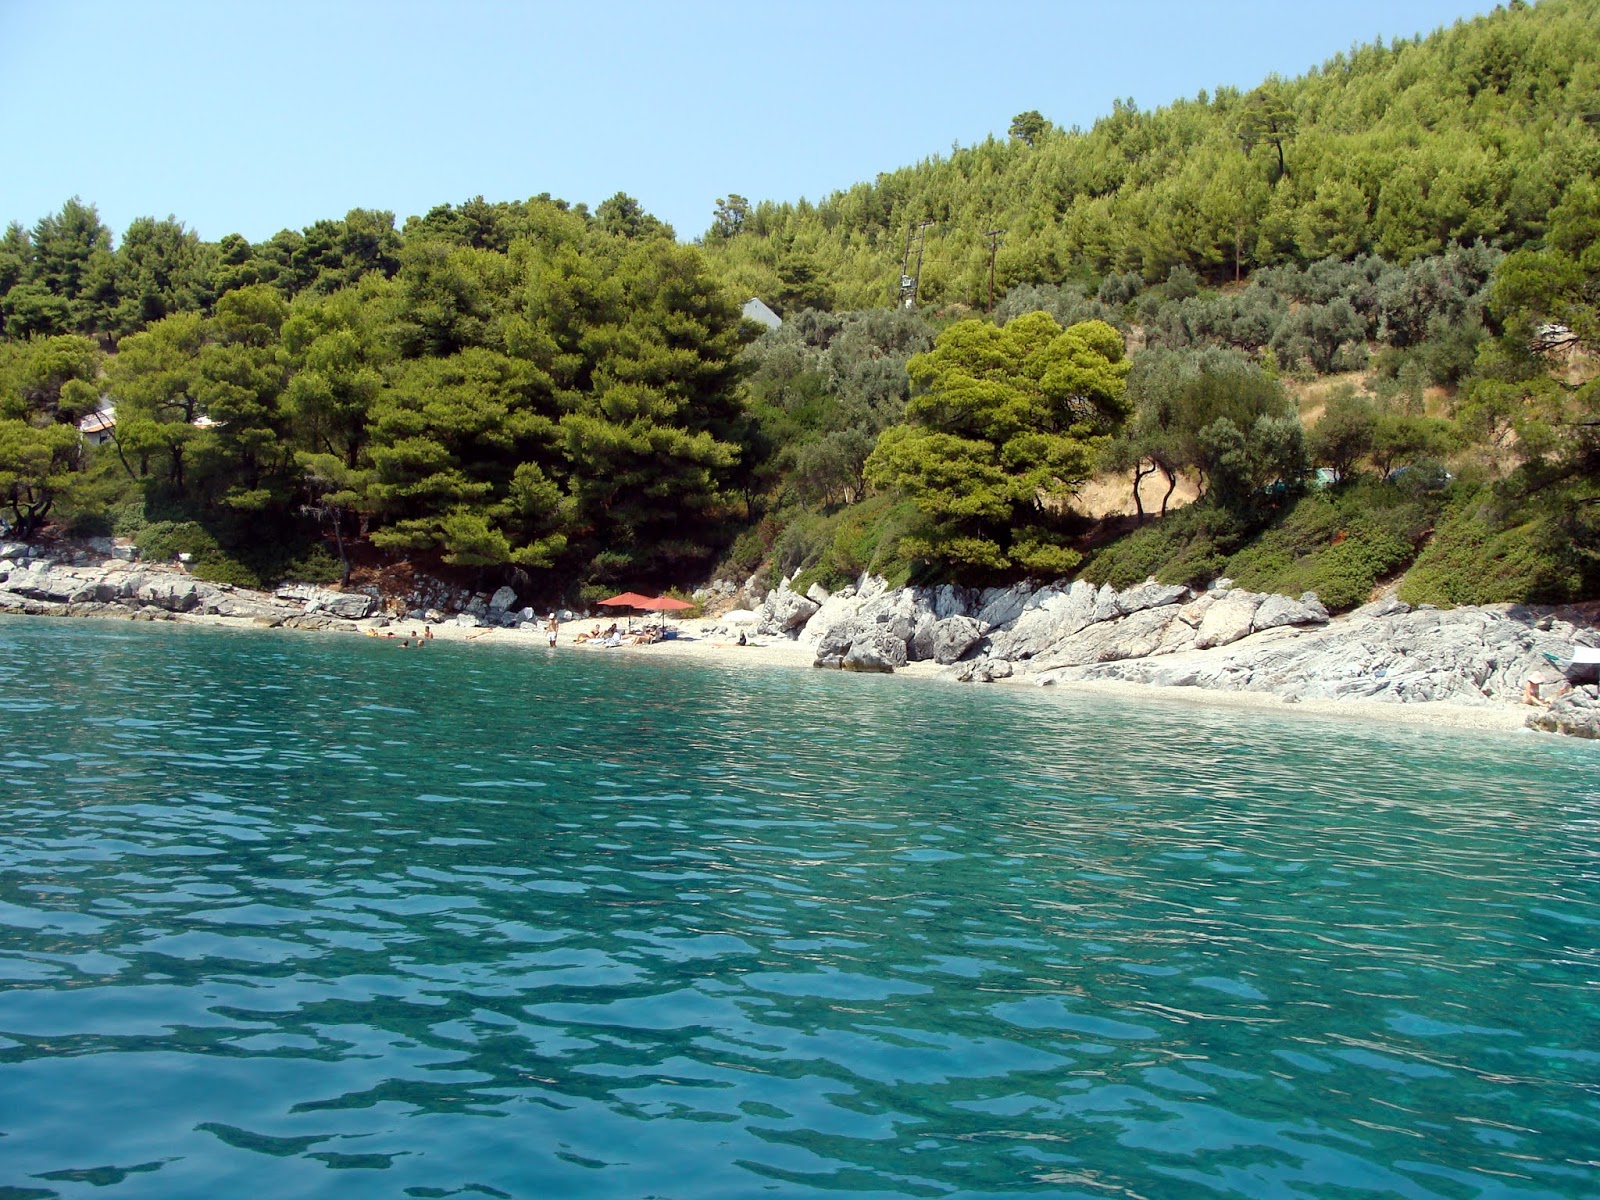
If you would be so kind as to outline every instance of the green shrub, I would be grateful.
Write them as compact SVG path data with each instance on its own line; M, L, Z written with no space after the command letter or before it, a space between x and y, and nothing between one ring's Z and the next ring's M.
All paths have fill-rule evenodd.
M159 521L146 526L137 534L135 541L141 558L153 562L172 560L182 554L187 554L196 560L206 556L222 556L221 547L213 536L195 521Z
M269 588L288 578L314 583L334 582L341 577L341 566L323 544L309 537L296 542L275 542L226 545L211 531L196 521L158 521L144 526L134 537L141 559L153 562L166 562L188 554L188 571L196 578L208 582L257 589Z
M599 581L599 586L603 589L606 585L626 578L633 574L635 569L635 558L632 554L618 550L603 550L594 555L589 564L589 572L593 579ZM613 587L610 592L602 594L614 594L617 589Z
M143 497L134 497L111 506L107 514L111 524L113 536L135 538L147 524L146 506Z
M691 605L691 609L679 610L667 615L685 619L697 618L704 615L703 605L680 588L672 587L662 594L666 596L680 600Z
M576 599L576 607L583 610L593 610L600 600L616 593L616 589L608 584L586 583L577 588Z
M343 569L338 559L327 548L325 544L318 543L290 563L283 574L284 579L313 584L327 584L339 582L343 575Z
M1312 590L1331 611L1344 611L1366 603L1378 581L1408 563L1414 554L1411 543L1396 537L1376 521L1352 522L1344 539L1313 556L1303 566L1303 572L1286 587L1272 589L1294 594Z
M1431 519L1431 513L1417 501L1375 483L1304 497L1287 510L1282 519L1229 559L1224 570L1240 587L1292 596L1313 590L1330 610L1346 610L1366 602L1377 583L1405 566L1414 557L1414 546Z
M797 572L816 565L831 539L840 514L825 514L801 511L794 514L775 540L769 569L773 586Z
M82 539L110 537L113 533L113 525L106 511L79 510L66 518L65 529L70 538Z
M223 584L252 589L265 589L277 581L265 578L258 570L235 558L222 554L195 559L189 566L190 575L209 583Z
M714 574L715 578L742 581L759 567L766 554L767 548L757 527L745 531L737 537Z
M1486 492L1473 492L1462 497L1444 513L1432 538L1402 582L1398 595L1410 604L1431 603L1445 606L1505 603L1562 603L1582 595L1583 575L1567 535L1546 515L1508 527L1502 526Z
M69 536L82 538L120 536L128 536L144 522L144 501L142 489L127 474L118 461L102 452L92 452L86 457L84 469L73 477L72 485L60 495L54 513ZM136 516L136 524L129 521L129 514Z
M1243 532L1238 519L1224 510L1205 504L1191 505L1141 527L1096 551L1080 576L1089 582L1123 589L1137 585L1152 576L1163 582L1202 585L1219 575L1229 553L1237 547Z
M798 525L805 524L790 541L790 553L804 545L810 553L792 587L801 592L816 583L831 591L856 581L863 572L883 576L892 588L909 583L915 563L902 550L902 543L920 521L914 503L880 495L826 517L802 518L784 532L780 545Z

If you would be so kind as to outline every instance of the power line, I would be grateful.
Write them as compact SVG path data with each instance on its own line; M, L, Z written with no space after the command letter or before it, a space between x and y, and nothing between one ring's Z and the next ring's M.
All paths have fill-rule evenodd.
M983 232L983 236L989 239L990 243L989 252L989 283L988 312L992 313L994 308L995 276L995 265L998 246L1003 243L1000 235L1005 231L998 229Z

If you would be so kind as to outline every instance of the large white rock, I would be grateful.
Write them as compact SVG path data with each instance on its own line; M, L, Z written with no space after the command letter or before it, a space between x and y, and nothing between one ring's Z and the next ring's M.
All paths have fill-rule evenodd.
M960 665L956 670L956 679L961 682L993 682L1000 679L1010 678L1015 670L1009 661L1001 659L979 659Z
M984 589L978 596L976 617L985 627L990 629L1007 627L1020 618L1034 591L1032 584L1024 583L1013 587Z
M907 646L905 640L897 636L884 625L875 623L865 628L853 641L843 655L842 667L846 670L881 672L887 673L898 667L906 666L907 659Z
M807 623L820 607L815 601L793 592L786 580L780 587L768 595L761 608L759 628L762 633L789 635L796 633Z
M1055 646L1035 660L1033 669L1041 671L1064 665L1076 665L1146 657L1158 652L1168 627L1176 622L1176 610L1171 605L1160 608L1142 610L1120 619L1097 622L1084 628Z
M132 596L143 604L156 607L168 612L188 612L197 607L200 599L198 590L194 581L188 577L173 575L159 575L139 576L135 574L128 578L139 580L133 587Z
M936 587L917 589L914 594L918 610L925 610L941 620L957 616L972 617L978 608L978 596L969 589L953 585L941 585Z
M323 614L344 619L357 620L364 619L373 613L376 603L372 597L359 592L339 592L318 588L306 599L304 611L306 615Z
M961 614L938 618L932 613L924 613L913 635L910 646L912 657L918 660L930 660L941 665L949 665L957 662L984 638L982 627L976 619Z
M95 599L98 577L92 573L82 573L40 560L33 560L24 568L11 571L3 584L5 590L30 599L53 603L76 603Z
M1213 603L1206 612L1197 631L1195 646L1202 649L1230 644L1252 633L1254 617L1263 600L1262 595L1245 591L1231 590L1217 593Z
M1299 600L1279 595L1268 595L1263 598L1253 618L1253 629L1258 632L1283 626L1300 626L1326 624L1329 619L1328 613L1314 593L1308 592Z
M1059 644L1094 622L1101 595L1092 584L1079 580L1064 589L1056 587L1043 588L1027 597L1020 613L1008 626L991 633L990 657L1016 661L1048 654Z
M1160 584L1152 578L1120 594L1118 604L1122 613L1129 614L1149 609L1184 603L1194 595L1191 589L1182 584Z

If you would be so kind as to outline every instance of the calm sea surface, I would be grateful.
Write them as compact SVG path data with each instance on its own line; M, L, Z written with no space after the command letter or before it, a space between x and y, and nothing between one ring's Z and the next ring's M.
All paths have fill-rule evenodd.
M1013 1197L1600 1197L1600 747L1552 738L1463 734L799 670L733 670L635 655L439 643L419 653L365 638L0 617L0 1197Z

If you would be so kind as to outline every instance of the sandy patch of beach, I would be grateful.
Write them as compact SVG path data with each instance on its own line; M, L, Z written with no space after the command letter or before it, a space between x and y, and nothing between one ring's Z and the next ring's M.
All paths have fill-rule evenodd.
M1445 702L1400 704L1368 700L1304 700L1291 703L1269 693L1220 691L1187 687L1164 687L1118 681L1063 681L1050 686L1061 693L1095 694L1135 702L1153 699L1213 709L1228 708L1268 711L1287 716L1302 715L1491 732L1523 730L1529 710L1521 704L1474 705ZM557 652L585 654L639 654L696 660L738 667L780 667L814 669L811 650L786 637L760 636L739 647L735 635L712 631L720 624L713 618L692 618L672 622L679 636L647 645L626 644L613 648L576 640L578 636L608 628L611 617L571 620L560 627ZM431 627L438 641L470 641L548 650L544 629L470 628L448 623ZM900 675L954 683L950 668L918 661L898 670ZM400 639L423 631L419 623L398 623L390 627ZM1039 686L1034 678L1022 675L999 684L1011 688Z
M1288 716L1303 715L1392 724L1396 723L1488 732L1506 732L1522 730L1530 710L1522 704L1486 704L1482 706L1447 702L1394 703L1372 700L1303 700L1290 702L1270 693L1223 691L1191 687L1168 687L1118 681L1063 681L1050 686L1066 693L1098 694L1110 698L1135 701L1155 699L1213 709L1228 708L1267 711ZM1013 686L1039 686L1033 679L1022 677L1004 681Z
M604 617L578 619L560 624L556 652L584 654L639 654L697 659L735 665L812 667L811 653L790 638L755 637L746 646L737 645L737 634L711 633L720 623L712 619L686 619L671 622L678 636L644 645L627 642L611 648L595 640L578 641L579 637L596 634L616 623L621 631L629 628L627 620ZM547 635L542 624L512 629L499 627L469 627L450 622L430 625L420 621L397 621L375 632L386 641L413 641L428 631L437 642L464 642L548 650ZM631 627L637 631L641 624L636 618Z

